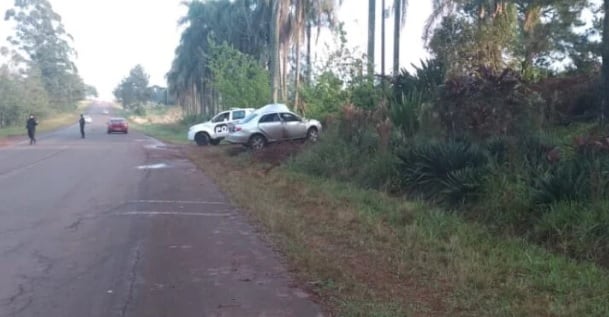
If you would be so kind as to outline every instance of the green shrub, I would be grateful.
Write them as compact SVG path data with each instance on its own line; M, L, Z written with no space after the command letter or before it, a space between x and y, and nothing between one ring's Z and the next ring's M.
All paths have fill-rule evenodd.
M403 138L411 138L419 131L419 114L423 98L421 93L413 89L409 94L404 96L397 101L392 102L389 111L389 115L393 123Z
M304 87L301 92L302 101L305 106L307 116L318 119L323 121L324 119L336 114L340 111L340 107L343 106L348 98L347 93L343 88L344 82L334 73L327 71L318 77L313 85Z
M481 148L471 143L459 141L451 141L443 143L429 143L415 144L398 155L401 160L400 171L401 184L408 192L424 197L425 199L453 204L464 202L479 193L482 183L482 178L485 174L488 161L486 154Z
M514 170L510 166L496 166L484 177L480 200L476 205L468 209L473 217L477 220L501 232L507 232L512 233L519 232L521 233L529 229L533 222L534 213L532 211L534 207L531 202L531 187L529 183L527 175L522 175L523 171Z
M397 157L390 152L384 153L377 151L378 138L373 133L369 133L356 144L350 142L341 137L337 130L328 130L320 141L290 160L287 165L292 170L323 177L345 182L351 182L368 189L391 190L395 189Z
M607 198L609 193L609 159L606 157L596 157L588 155L577 155L574 159L561 161L555 165L544 175L536 179L534 186L535 193L534 198L536 203L544 205L562 201L574 201L585 202Z
M535 238L541 243L570 256L576 258L603 262L608 264L609 256L609 201L605 200L591 204L574 201L564 201L552 204L543 215L535 226L534 231Z
M145 106L141 104L136 104L138 105L133 106L133 113L138 116L145 116L146 114L146 110Z

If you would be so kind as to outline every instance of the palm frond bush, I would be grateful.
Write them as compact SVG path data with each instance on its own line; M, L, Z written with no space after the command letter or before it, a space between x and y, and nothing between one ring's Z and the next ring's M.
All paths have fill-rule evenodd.
M401 185L407 192L421 196L426 199L453 204L462 203L475 196L479 191L482 184L482 178L488 163L488 159L484 151L476 145L461 141L452 141L444 143L429 143L417 144L409 148L398 155L401 160L400 169Z

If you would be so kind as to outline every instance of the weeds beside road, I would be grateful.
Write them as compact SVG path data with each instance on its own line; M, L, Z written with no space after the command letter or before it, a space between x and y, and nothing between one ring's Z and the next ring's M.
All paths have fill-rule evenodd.
M269 170L268 165L253 158L247 152L230 157L236 152L222 147L199 148L194 146L186 148L190 158L209 175L245 210L264 227L272 239L287 256L291 267L302 282L309 284L330 310L341 316L599 316L609 315L609 277L605 271L591 264L577 263L516 239L505 239L494 236L481 226L465 222L462 218L424 205L386 196L380 192L362 190L350 185L294 173L282 167Z
M284 145L269 148L267 154L253 156L242 148L233 146L203 147L187 145L184 149L189 158L217 182L229 196L263 228L269 238L287 258L290 267L299 281L311 289L329 311L338 316L605 316L609 314L609 276L606 270L589 263L579 263L521 240L496 236L480 225L467 222L461 217L419 202L410 202L375 191L363 190L351 185L298 173L278 164L272 157L286 157L280 148ZM175 127L158 125L146 127L151 135L169 140L183 138Z

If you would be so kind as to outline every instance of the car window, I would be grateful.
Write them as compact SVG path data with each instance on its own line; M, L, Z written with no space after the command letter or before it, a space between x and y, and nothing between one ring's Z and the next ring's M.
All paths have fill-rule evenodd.
M273 113L271 114L267 114L261 117L260 121L258 122L261 123L277 122L282 121L277 113Z
M291 113L281 113L281 118L286 122L298 122L302 120L297 116Z
M237 111L233 111L233 120L237 120L242 119L245 117L245 111L243 110L239 110Z
M230 113L229 112L219 113L216 117L215 116L212 120L213 123L222 122L225 120L229 120Z
M242 123L246 123L250 122L250 121L258 116L258 114L253 112L254 113L251 113L244 118L241 122Z

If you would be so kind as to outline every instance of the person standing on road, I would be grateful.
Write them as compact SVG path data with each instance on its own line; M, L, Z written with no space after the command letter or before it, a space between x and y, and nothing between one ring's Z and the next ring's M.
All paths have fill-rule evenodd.
M79 121L81 137L82 138L84 139L85 137L85 129L84 131L85 125L85 121L83 113L82 115L81 113Z
M36 143L35 134L36 127L38 123L34 115L32 113L26 122L26 128L28 132L28 135L30 139L30 145L34 144Z

